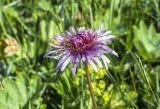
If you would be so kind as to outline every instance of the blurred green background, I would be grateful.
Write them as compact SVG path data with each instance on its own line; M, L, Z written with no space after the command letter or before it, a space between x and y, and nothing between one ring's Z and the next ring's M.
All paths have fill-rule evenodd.
M79 65L76 76L73 78L71 71L71 67L67 67L65 71L60 73L56 73L55 67L58 61L56 60L48 59L43 57L46 51L49 47L48 43L54 36L66 31L70 31L72 26L78 29L80 26L84 26L88 28L96 29L103 23L105 27L104 29L111 30L116 37L116 39L107 45L112 48L119 54L119 58L109 55L108 56L112 63L109 66L109 71L105 71L105 69L99 69L99 73L95 73L91 68L90 70L93 87L99 109L160 109L160 32L160 0L0 0L0 109L92 109L92 103L88 89L87 80L86 82L84 67L83 65Z

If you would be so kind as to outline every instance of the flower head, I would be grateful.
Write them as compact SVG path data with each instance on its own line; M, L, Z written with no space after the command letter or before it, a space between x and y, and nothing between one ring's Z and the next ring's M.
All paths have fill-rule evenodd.
M20 46L17 41L16 39L12 38L5 38L7 39L0 40L0 44L1 48L3 51L2 51L4 55L4 56L8 57L13 55L17 53L18 53L18 51L20 47Z
M63 71L70 62L72 62L72 71L73 75L75 75L77 66L77 63L82 60L82 62L88 62L94 70L96 73L98 70L96 64L98 64L101 69L103 67L102 63L103 62L105 66L105 67L108 71L108 67L107 64L110 63L109 59L104 55L110 53L111 53L117 56L118 56L116 52L110 48L105 45L110 41L111 41L114 36L109 34L112 32L110 31L102 31L102 25L101 27L96 30L97 31L93 31L90 29L85 29L85 27L80 27L78 31L76 31L73 27L72 29L72 33L67 32L63 34L61 35L63 36L55 36L53 42L50 43L51 47L52 48L48 50L45 55L47 57L56 59L60 59L60 60L57 65L56 69L59 71Z

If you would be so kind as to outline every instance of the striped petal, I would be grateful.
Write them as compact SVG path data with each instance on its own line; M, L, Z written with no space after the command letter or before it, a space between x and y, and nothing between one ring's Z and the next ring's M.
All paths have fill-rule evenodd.
M49 45L55 48L64 48L64 46L52 44L53 43L49 43Z
M53 38L59 41L63 41L64 38L61 36L56 36Z
M50 56L55 59L60 59L61 58L69 52L66 51L60 54L55 56ZM47 55L47 57L48 57L48 56Z
M71 54L66 54L68 55L65 55L61 58L56 67L57 70L59 71L61 67L64 62L70 55Z
M59 59L65 55L67 54L59 54L61 55L53 56L48 56L48 55L44 57L46 57L55 59Z
M53 56L53 58L58 59L59 59L66 54L59 54L61 55Z
M64 70L71 60L71 58L69 56L64 62L62 65L61 70L61 71L65 71Z
M106 42L107 42L113 39L115 36L111 35L107 36L100 37L96 40L99 42L99 41Z
M106 70L108 70L108 66L106 61L102 55L101 57L103 62L105 66Z
M106 31L106 32L99 34L102 36L106 36L110 34L112 32L110 31Z
M86 58L85 54L82 54L82 62L85 62Z
M113 54L118 57L118 54L114 51L112 51L112 55Z
M105 59L106 62L109 63L110 63L110 61L106 56L102 54L101 56L104 60Z
M118 57L118 55L115 51L110 48L106 46L102 46L103 49L106 50L108 51L106 52L111 52L113 54Z
M73 64L72 69L72 75L75 76L76 72L77 64L80 60L81 56L80 58L80 54L74 54L76 55L72 56L72 66Z
M95 64L92 60L89 59L88 62L94 70L96 72L98 72L98 70Z
M72 31L75 35L77 33L76 29L73 27L72 26Z
M73 64L72 71L72 75L75 76L77 67L77 62L76 62L74 63Z
M64 49L60 49L56 50L48 50L44 56L45 57L51 54L59 52L63 50Z
M79 32L81 32L85 31L85 27L80 27L79 30Z
M103 67L101 61L96 57L92 57L93 59L99 66L101 69Z
M103 28L104 26L104 24L101 24L97 31L97 34L99 34Z

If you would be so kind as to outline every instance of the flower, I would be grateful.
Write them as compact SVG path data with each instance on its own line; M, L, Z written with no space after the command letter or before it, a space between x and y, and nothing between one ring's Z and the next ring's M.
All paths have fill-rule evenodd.
M91 66L94 70L96 72L98 72L98 69L96 65L97 63L100 68L104 67L103 66L102 63L103 62L105 66L105 67L108 71L108 65L106 64L110 63L110 60L104 55L110 53L111 53L117 56L119 55L113 50L107 46L105 45L115 37L116 36L110 35L111 31L102 31L103 26L101 26L95 31L94 31L90 29L85 29L85 27L80 27L78 31L75 30L75 28L72 28L72 33L68 32L65 33L60 36L55 36L50 44L51 45L51 49L48 50L45 55L47 57L56 59L60 59L56 67L57 71L63 71L70 62L72 62L72 74L75 75L78 62L82 61L84 63L87 61Z
M12 38L8 38L4 39L0 41L0 46L3 48L0 48L4 50L2 51L3 53L6 57L11 56L17 53L18 53L18 51L20 47L20 46L17 41L16 39Z

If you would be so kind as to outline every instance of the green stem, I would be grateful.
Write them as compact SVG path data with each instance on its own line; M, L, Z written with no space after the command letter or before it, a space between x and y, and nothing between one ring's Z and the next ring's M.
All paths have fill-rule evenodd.
M86 68L86 75L89 87L89 89L91 96L94 107L94 109L98 109L95 98L92 86L89 74L88 67L88 62L86 60L85 70Z

